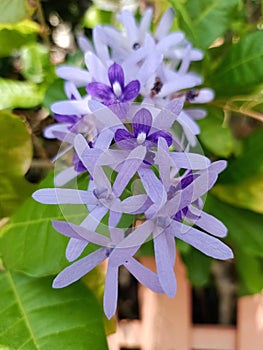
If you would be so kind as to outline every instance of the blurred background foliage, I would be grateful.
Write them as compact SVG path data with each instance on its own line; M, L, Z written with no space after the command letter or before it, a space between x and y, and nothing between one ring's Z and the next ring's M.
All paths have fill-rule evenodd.
M140 1L68 0L0 0L0 7L0 229L0 256L2 260L0 278L0 344L13 348L24 342L28 342L28 349L61 348L73 339L82 339L77 349L87 349L87 345L92 339L92 349L107 349L101 307L103 273L97 270L72 287L51 294L50 276L55 274L67 265L63 254L67 240L52 229L50 221L64 216L57 206L46 207L33 201L29 196L38 187L54 186L51 158L57 153L59 142L43 138L43 128L53 122L49 107L53 102L65 98L62 81L56 77L55 66L64 63L83 67L83 57L76 44L76 35L80 33L91 34L91 29L98 23L116 24L115 13L126 6L140 15L146 6L154 6L155 10L153 28L166 8L173 6L176 15L173 30L183 30L193 46L204 50L204 59L191 65L191 69L200 73L204 77L203 86L213 88L217 97L206 107L207 117L199 122L201 132L199 139L206 155L213 160L226 158L228 166L207 198L205 209L225 223L229 231L226 241L235 251L235 261L225 263L231 271L229 279L235 293L241 296L260 292L263 287L263 158L263 4L257 0L202 0ZM219 264L179 241L178 246L188 270L188 274L194 288L206 287L216 278ZM55 321L50 310L63 304L62 311ZM77 210L70 213L71 220L80 221L81 217ZM115 325L110 321L106 325L106 332L112 332ZM96 296L84 297L90 288ZM9 304L14 305L7 315L5 309ZM146 247L141 253L149 254L151 249ZM42 307L43 313L33 312ZM16 338L9 336L14 333L18 334ZM47 326L56 323L56 328ZM25 297L27 292L30 296L30 300Z

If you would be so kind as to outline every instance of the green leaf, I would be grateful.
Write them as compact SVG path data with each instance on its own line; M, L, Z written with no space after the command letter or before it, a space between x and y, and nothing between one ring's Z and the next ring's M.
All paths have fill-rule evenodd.
M221 201L211 194L210 193L207 197L205 205L205 210L209 212L215 216L219 219L225 224L228 229L229 233L227 239L230 244L234 247L237 252L240 248L247 254L251 256L263 258L263 237L262 233L263 221L263 215L255 213L251 211L243 209L238 208Z
M0 217L9 216L12 212L33 190L34 186L25 180L24 175L29 168L32 158L32 146L31 137L28 129L25 123L17 116L11 113L3 111L0 111L0 135L1 133L0 143Z
M31 16L36 6L34 6L32 1L26 0L1 0L0 3L0 23L15 23L20 21Z
M176 12L177 19L179 24L179 28L185 32L189 40L196 46L202 49L206 49L219 37L223 35L229 27L234 13L238 10L239 0L220 0L222 1L214 0L210 1L204 0L170 0Z
M256 176L252 176L236 184L227 184L223 185L219 184L214 187L212 193L222 200L238 207L249 209L256 212L263 214L263 176L262 178L263 173L261 173Z
M239 296L243 296L247 295L256 294L261 292L263 288L263 277L262 279L263 271L263 258L254 257L248 254L241 249L236 251L236 268L238 276L238 292Z
M55 290L51 288L52 278L46 278L38 279L29 277L22 274L7 271L0 273L0 287L1 291L0 310L0 343L2 347L7 347L13 349L42 350L51 349L61 350L66 349L73 349L84 350L89 349L100 350L107 349L106 339L103 327L102 316L102 311L95 298L90 291L86 288L80 282L61 290Z
M231 47L215 71L210 74L209 82L218 95L216 96L231 96L249 93L256 89L257 85L262 84L263 76L263 67L262 63L263 57L263 48L262 44L263 38L263 31L257 31L242 38L235 44Z
M210 279L210 272L212 259L209 257L203 254L199 251L191 247L187 252L182 253L182 258L187 268L188 277L192 285L196 287L200 287L204 286L208 284Z
M20 52L21 58L22 69L21 73L22 73L25 79L35 83L41 83L45 81L53 81L55 78L55 74L53 65L51 65L49 58L49 51L45 46L38 43L32 43L27 45L22 48Z
M198 135L203 145L211 152L219 156L224 157L229 157L231 154L235 154L238 149L239 149L237 140L234 137L231 130L227 125L223 125L224 115L223 111L217 108L209 107L207 116L203 119L198 121L198 123L201 129L200 135Z
M263 128L261 127L251 134L246 138L242 140L242 147L243 151L241 155L234 159L229 161L227 169L224 171L220 177L220 183L224 184L241 182L252 176L254 176L263 172L263 159L261 155L263 154L263 141L262 143L263 135Z
M51 220L66 220L79 224L87 213L86 207L81 205L65 205L65 206L41 204L30 198L22 204L12 217L10 221L2 230L2 234L0 242L0 253L4 264L7 268L23 272L33 276L45 276L57 273L68 265L65 256L65 251L68 239L53 229ZM51 173L41 184L41 188L52 187L53 175Z
M30 82L18 81L7 79L0 78L0 88L1 94L0 105L0 109L26 108L31 108L40 105L43 100L45 89L43 86L39 86L35 84Z
M35 22L27 20L14 24L0 24L0 56L8 56L12 54L12 53L28 43L36 41L37 35L40 31L40 26Z
M50 110L51 105L56 102L61 100L65 100L68 98L67 97L64 91L64 87L65 81L62 79L56 79L47 89L44 97L43 104L43 105L45 108Z
M92 28L99 23L102 24L107 24L111 23L112 15L112 9L107 11L100 9L93 5L88 8L83 17L82 23L84 27L91 28ZM109 7L109 1L106 2L106 7L110 8Z

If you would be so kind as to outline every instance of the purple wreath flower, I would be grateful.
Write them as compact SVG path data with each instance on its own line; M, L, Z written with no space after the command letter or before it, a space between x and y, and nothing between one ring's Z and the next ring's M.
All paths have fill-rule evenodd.
M139 245L144 243L152 233L153 238L157 270L161 286L166 294L171 297L175 296L176 288L176 281L173 268L175 257L175 245L174 238L178 238L191 245L205 254L214 258L225 260L233 257L232 250L226 245L214 236L223 237L227 234L227 229L219 220L197 208L196 204L199 200L214 184L219 174L224 168L226 164L223 160L211 164L207 169L201 170L195 173L188 172L183 176L177 178L176 186L169 186L168 175L164 171L160 171L161 181L150 168L145 166L141 166L138 171L144 187L153 204L145 211L146 221L122 241L116 248L129 248L129 254L134 255L137 251ZM114 251L112 258L117 263L119 259L123 258L120 250L117 255ZM201 229L192 227L193 223ZM166 158L169 168L169 158ZM163 163L158 165L162 167ZM187 220L182 222L182 219Z
M124 230L117 228L110 228L110 237L104 236L90 229L70 223L61 221L53 221L53 227L62 234L75 240L84 240L87 244L91 242L102 247L92 253L77 261L60 272L53 282L53 288L63 288L78 280L106 259L108 259L108 263L104 293L104 310L106 315L109 319L114 315L117 306L118 290L118 271L120 266L124 265L138 281L155 292L159 293L163 293L163 290L161 286L157 275L153 272L141 264L129 254L129 250L125 249L120 250L124 259L115 264L114 260L111 259L111 255L117 244L124 239Z
M153 146L157 146L158 140L160 138L164 138L169 146L173 143L172 137L170 134L162 130L154 131L153 132L154 128L152 128L153 120L152 116L149 110L145 108L141 108L134 116L132 121L132 125L133 133L131 133L125 129L117 129L115 133L114 139L119 146L124 149L132 149L140 145L147 146L145 147L149 148Z
M127 85L125 85L123 68L119 64L115 63L109 67L108 72L108 78L111 86L105 84L101 82L93 82L88 84L86 88L87 92L93 97L102 101L104 105L109 106L119 105L127 102L132 101L138 96L140 89L140 82L137 80L130 81ZM119 117L124 117L125 112L119 112Z

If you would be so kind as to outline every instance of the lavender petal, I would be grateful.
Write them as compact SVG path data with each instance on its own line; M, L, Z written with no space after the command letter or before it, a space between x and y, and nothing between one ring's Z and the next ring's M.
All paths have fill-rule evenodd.
M109 260L108 269L107 271L105 283L104 296L103 303L104 307L104 311L108 319L109 319L115 314L117 306L118 290L118 266L112 266L110 263L110 258Z
M142 108L134 115L132 123L134 135L137 137L139 133L144 133L147 135L148 135L152 125L152 116L150 112L146 108Z
M121 102L132 101L138 96L140 89L140 83L138 80L134 80L130 82L124 87L121 97Z
M144 266L135 259L133 258L129 258L129 260L124 264L125 266L136 279L143 285L157 293L162 293L164 292L161 286L157 275L152 271Z
M52 284L53 288L62 288L67 286L78 280L90 271L105 259L105 256L106 248L102 248L75 262L71 265L67 267L58 274L54 280Z
M185 225L176 221L173 221L170 226L170 232L173 232L174 236L178 238L191 245L205 254L212 257L217 259L224 260L233 258L233 253L231 249L226 245L218 239L207 234L194 228Z
M77 238L71 238L68 243L66 249L66 257L69 262L71 262L77 259L81 254L88 244L88 243L86 240Z
M164 291L170 298L174 297L176 290L176 282L173 265L170 254L166 238L167 232L163 232L154 238L154 248L156 261L157 271L159 277L160 283Z
M44 204L91 204L96 205L95 200L92 195L92 194L87 191L81 190L70 189L56 188L47 188L45 189L40 189L33 193L32 197L37 201Z

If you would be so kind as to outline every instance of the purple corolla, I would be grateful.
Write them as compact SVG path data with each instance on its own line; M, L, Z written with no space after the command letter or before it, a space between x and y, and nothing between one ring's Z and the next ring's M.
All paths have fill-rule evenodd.
M163 291L157 275L153 272L141 264L129 254L129 250L124 248L121 251L123 258L116 263L111 257L116 245L124 239L124 230L117 228L110 228L110 237L107 237L84 227L61 221L53 221L53 225L56 230L62 234L76 240L83 240L87 243L91 242L101 247L83 258L71 264L59 273L53 282L53 288L62 288L67 286L81 278L99 264L108 258L107 272L106 276L104 294L104 310L106 315L109 319L114 315L117 306L118 290L118 271L120 266L123 264L138 281L155 292L162 293Z
M125 84L123 68L119 64L115 63L109 67L108 72L108 78L111 86L105 84L101 82L92 82L87 85L86 90L92 97L102 101L104 105L109 106L117 107L121 107L120 104L126 103L134 100L138 96L140 88L140 82L137 80L130 81L126 86ZM121 111L119 116L124 118L125 112ZM116 111L116 109L113 110Z
M114 139L119 146L124 149L132 149L139 145L143 145L147 147L156 146L160 137L164 138L169 146L171 146L173 140L171 134L168 133L162 130L154 131L154 128L152 128L153 119L150 111L145 108L141 108L134 116L132 120L132 125L133 133L131 133L126 129L117 129L115 133Z

